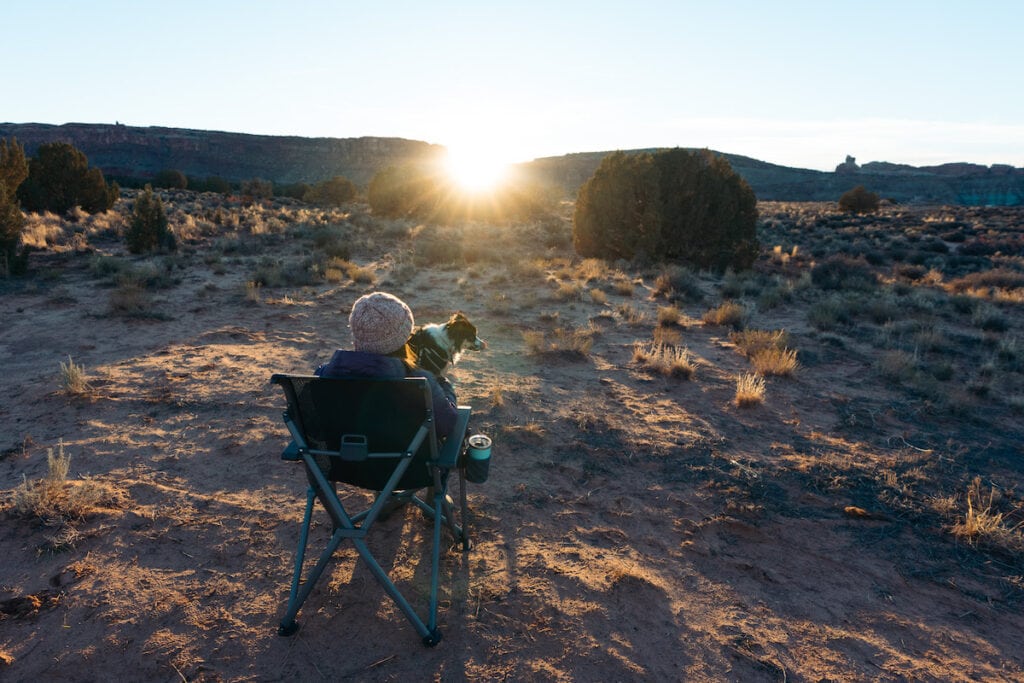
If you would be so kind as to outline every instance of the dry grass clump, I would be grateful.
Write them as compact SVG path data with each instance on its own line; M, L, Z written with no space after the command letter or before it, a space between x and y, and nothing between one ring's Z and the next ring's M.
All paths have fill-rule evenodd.
M582 286L575 282L559 282L556 286L553 296L554 299L561 302L578 301L582 299L584 290Z
M575 328L560 328L553 329L550 338L544 331L532 330L523 332L523 338L529 353L534 355L557 354L584 357L589 356L593 343L593 337L596 331L593 327Z
M876 363L876 367L880 375L885 379L892 382L903 382L912 379L917 371L919 360L916 354L897 349L885 351L881 354Z
M91 392L92 388L87 380L84 365L76 365L69 354L67 363L60 362L61 382L61 390L68 395L83 395Z
M765 330L743 330L731 334L730 338L741 352L748 357L755 372L763 376L790 376L798 369L797 351L788 348L789 336L784 330L769 331Z
M372 267L362 266L343 258L330 258L322 267L322 276L327 282L338 283L347 279L360 284L374 284L376 280L376 275Z
M14 490L13 504L15 511L22 515L39 517L46 520L76 518L82 518L99 506L119 500L122 495L108 486L88 479L77 481L67 481L71 457L65 453L63 442L60 441L56 454L52 448L47 449L48 472L43 478L33 481L24 480L21 486Z
M653 338L656 343L675 346L682 345L682 332L680 328L676 327L664 327L660 326L653 329Z
M249 280L245 284L245 301L255 304L261 303L261 282Z
M689 349L654 341L634 344L633 361L661 375L685 379L691 379L695 372L696 366Z
M660 307L658 311L658 324L663 326L672 325L681 325L684 316L681 310L676 305L667 305L669 306Z
M763 376L791 376L799 366L797 359L797 351L790 349L767 348L758 351L750 356L750 362L755 372Z
M762 404L764 401L766 386L764 378L755 374L749 373L745 373L737 376L734 401L737 406L742 408L746 407L750 407Z
M608 278L608 266L606 262L600 259L592 258L586 258L576 267L576 276L585 283L595 280L604 279Z
M1024 521L1008 527L1004 513L992 510L996 497L996 490L993 486L986 500L981 488L981 478L976 476L968 488L966 497L967 509L963 519L952 526L951 531L953 535L974 545L984 546L1015 554L1024 552Z
M703 301L704 295L699 278L687 268L682 266L670 266L663 272L657 276L651 294L653 298L662 297L671 300L685 300L695 302Z
M134 283L124 283L110 292L108 300L108 314L134 318L162 317L159 313L153 309L153 300L148 291Z
M615 294L627 297L632 297L635 289L635 283L626 278L616 278L612 284L612 289Z
M635 306L628 303L623 303L618 306L616 310L619 315L626 324L633 326L637 326L642 325L646 318L646 314Z
M730 339L737 347L740 352L749 357L758 352L768 349L786 349L789 344L789 334L784 330L769 330L749 329L734 332L730 334Z
M746 316L746 309L740 304L732 301L728 301L717 307L709 310L702 317L703 324L707 325L728 326L738 329L741 327Z

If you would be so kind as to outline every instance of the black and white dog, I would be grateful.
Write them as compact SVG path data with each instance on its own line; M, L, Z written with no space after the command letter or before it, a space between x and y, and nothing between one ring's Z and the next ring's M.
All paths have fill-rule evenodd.
M457 312L445 323L429 324L415 328L408 341L417 359L418 366L438 376L442 376L449 365L454 364L464 349L483 350L488 344L477 336L477 329L462 312Z

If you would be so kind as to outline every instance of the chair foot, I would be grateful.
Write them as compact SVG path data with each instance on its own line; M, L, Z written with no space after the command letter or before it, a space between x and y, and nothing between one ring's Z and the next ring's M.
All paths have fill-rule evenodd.
M290 637L296 634L300 627L299 623L293 620L289 623L281 623L278 628L278 635L284 637Z
M463 552L467 552L471 550L472 546L471 542L469 538L464 536L462 540L462 548Z
M442 639L442 635L440 629L435 627L434 631L423 637L422 642L425 647L435 647Z

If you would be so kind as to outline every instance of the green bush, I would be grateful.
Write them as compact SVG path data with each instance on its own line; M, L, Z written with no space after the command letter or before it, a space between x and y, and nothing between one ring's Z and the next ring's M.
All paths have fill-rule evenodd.
M336 206L340 206L352 202L357 197L358 189L352 181L342 176L337 176L321 182L308 189L303 198L306 202Z
M833 255L813 267L811 271L811 279L814 285L824 290L869 290L877 285L877 277L865 260L841 255Z
M273 197L273 185L272 181L255 178L241 182L241 194L252 200L256 200L269 199Z
M696 152L674 149L651 154L626 154L618 151L606 157L592 177L581 188L577 198L573 222L574 247L580 256L612 259L637 257L679 262L699 268L722 270L728 267L744 269L752 265L759 249L756 234L756 198L750 187L731 167L725 159L706 150Z
M222 194L230 194L232 190L231 183L219 176L209 176L203 179L187 177L187 187L199 192L210 192Z
M136 199L129 227L126 233L126 241L129 251L136 254L159 249L164 249L172 251L176 248L176 241L173 234L169 229L168 222L161 199L153 193L151 186L147 185L143 191Z
M170 169L163 169L155 175L152 183L153 187L171 189L178 189L183 190L188 187L188 180L184 173L178 170Z
M62 215L77 205L90 214L103 212L111 208L118 198L120 192L116 183L108 186L99 168L90 168L86 156L70 144L58 142L39 146L35 157L31 159L27 178L18 191L18 196L26 210L36 212L49 211Z
M13 197L22 183L28 177L28 165L25 155L23 146L18 144L16 138L12 138L9 144L6 139L0 140L0 182L5 185L9 194Z
M292 183L285 185L274 186L274 192L275 196L288 198L305 201L307 196L311 189L308 184L299 182L300 183Z
M880 204L880 199L877 194L869 191L862 186L858 186L843 194L838 201L838 205L839 209L846 212L863 214L864 213L872 213L878 211Z
M12 139L10 144L5 140L0 140L0 275L18 274L24 271L27 264L27 253L18 249L25 220L16 197L16 191L28 174L28 167L22 146L17 143L16 139Z
M412 216L425 218L434 213L438 194L436 174L419 165L406 165L399 167L389 167L377 173L372 179L368 188L368 199L372 212L377 216L394 218Z

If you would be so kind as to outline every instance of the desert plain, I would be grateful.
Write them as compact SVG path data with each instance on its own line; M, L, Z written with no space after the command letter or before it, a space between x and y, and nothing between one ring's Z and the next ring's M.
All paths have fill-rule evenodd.
M319 208L284 200L255 202L209 194L161 192L179 249L145 257L126 253L123 236L133 193L104 215L32 216L24 238L35 247L28 276L0 281L0 563L0 679L14 681L421 681L1024 681L1024 427L1024 209L889 205L871 215L846 215L828 203L760 203L761 254L752 272L705 273L661 264L583 260L572 253L571 203L557 215L530 223L438 226L374 218L366 207ZM485 352L464 354L451 374L461 401L474 407L473 427L495 439L490 479L468 487L474 548L443 555L439 646L426 649L353 552L342 551L299 615L302 630L289 639L275 633L286 602L306 485L300 468L278 458L288 439L273 372L309 372L350 341L345 318L355 298L377 289L405 298L422 324L465 311L489 343ZM372 548L422 611L427 583L425 522L409 509L383 522ZM331 530L322 512L313 526L311 543L323 543Z

